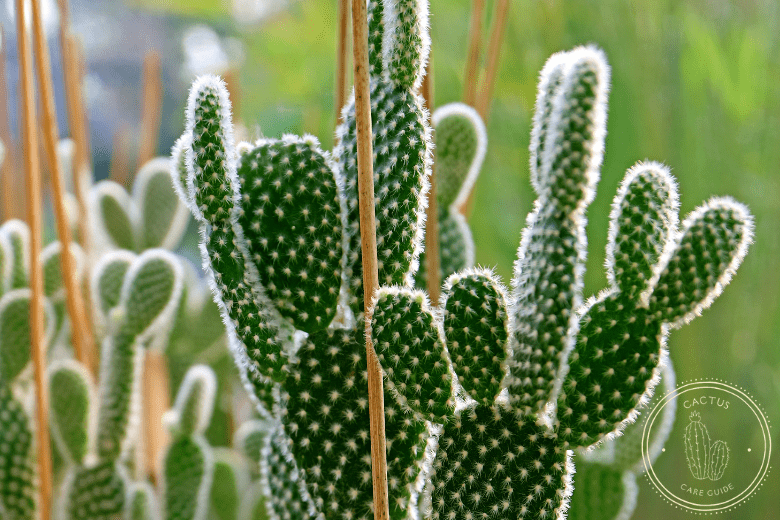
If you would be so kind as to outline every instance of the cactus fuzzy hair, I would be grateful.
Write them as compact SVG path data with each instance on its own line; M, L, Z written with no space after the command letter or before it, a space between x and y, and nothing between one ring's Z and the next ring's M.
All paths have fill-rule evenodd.
M544 69L540 83L531 146L531 180L538 197L522 235L510 291L489 271L469 270L449 276L438 309L429 309L420 294L405 288L382 288L372 307L371 338L397 405L442 427L431 476L431 520L446 520L460 517L535 518L565 518L575 487L573 449L589 449L621 433L650 399L666 358L666 336L669 330L708 305L734 273L752 237L752 219L745 207L725 199L713 199L688 217L679 232L676 227L677 190L666 169L655 163L638 164L630 170L614 201L609 234L607 271L610 287L583 304L582 291L586 247L585 210L594 197L603 151L609 71L602 51L583 47L553 56ZM634 472L610 469L599 477L631 491ZM450 364L459 384L449 391ZM582 467L595 475L583 484L592 485L598 468Z

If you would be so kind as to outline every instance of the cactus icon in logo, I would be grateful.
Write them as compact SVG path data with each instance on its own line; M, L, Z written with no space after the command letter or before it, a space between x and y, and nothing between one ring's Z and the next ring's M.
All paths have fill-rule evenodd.
M729 449L725 441L717 440L712 443L706 425L701 422L701 416L697 411L693 411L690 416L690 422L686 428L684 436L687 463L693 477L700 480L708 479L714 481L719 480L723 475L729 460Z

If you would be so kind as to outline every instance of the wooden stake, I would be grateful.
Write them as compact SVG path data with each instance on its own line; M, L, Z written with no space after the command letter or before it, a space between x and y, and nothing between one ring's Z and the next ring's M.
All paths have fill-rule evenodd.
M234 68L231 68L224 73L224 80L228 91L231 104L234 121L240 121L241 105L241 91L239 87L240 80L239 82L240 75L239 71Z
M66 304L71 323L73 344L76 358L86 366L94 370L96 362L88 357L90 352L95 352L93 335L85 311L81 290L76 279L76 265L70 251L71 245L71 235L64 202L64 190L62 184L62 174L59 163L56 159L53 163L51 180L58 235L61 245L61 265L66 292ZM42 112L42 123L44 144L50 157L56 157L58 135L49 57L40 11L40 0L32 0L32 9L37 76L39 81Z
M170 398L169 372L165 355L151 349L147 349L144 360L143 379L146 383L143 388L142 405L143 412L141 434L143 438L143 457L139 465L139 472L137 476L141 481L149 478L154 482L160 482L162 469L161 464L161 455L163 448L169 443L169 434L162 421L163 414L171 407Z
M10 131L9 110L7 85L8 85L5 66L7 45L3 26L0 23L0 115L0 137L5 147L5 158L0 168L0 176L2 176L2 196L3 208L2 219L6 221L21 215L19 206L22 198L14 195L19 192L19 186L15 186L15 167L16 161L14 145Z
M159 136L161 117L162 95L161 60L157 51L151 50L145 54L143 65L143 88L141 130L141 140L139 148L138 168L155 156Z
M336 125L341 124L341 113L342 109L346 103L348 48L348 22L350 15L349 0L338 0L338 21L337 48L337 71L335 81L335 117Z
M500 59L500 55L507 19L508 12L510 5L510 0L498 0L492 24L492 28L488 50L486 72L482 90L478 99L476 109L487 125L493 89Z
M86 201L88 185L86 177L90 175L90 154L87 140L86 119L81 88L82 80L80 72L79 43L75 35L68 33L63 40L63 60L67 60L64 70L66 97L66 103L71 137L74 142L75 148L72 169L74 195L76 196L79 212L79 220L78 229L80 242L84 250L89 252L91 244L88 224L89 218L88 214L89 208Z
M464 77L464 103L474 107L476 100L476 95L478 79L478 65L481 46L482 28L482 22L485 5L485 0L473 0L470 27L468 50L466 66Z
M112 155L110 169L110 178L121 185L125 186L129 179L130 165L131 130L129 124L123 124L114 135L112 147Z
M16 0L17 38L19 54L21 96L22 106L20 111L23 119L23 142L27 179L28 219L30 230L30 288L32 294L30 308L31 355L34 371L36 408L37 452L39 493L38 506L41 519L51 519L52 483L52 475L48 412L49 408L46 380L46 354L44 324L43 291L43 273L40 257L42 234L42 201L39 156L36 127L36 115L30 34L25 11L25 0ZM37 0L33 0L33 15L38 11Z
M355 109L357 138L358 194L363 272L363 281L366 327L370 322L369 308L379 285L378 273L373 171L372 129L369 79L367 6L365 0L352 0L353 58L353 66L355 82ZM389 520L389 516L383 382L381 368L368 333L366 341L371 449L374 516L375 520Z
M435 168L432 164L429 180L430 186L428 194L428 205L426 211L425 249L426 257L427 289L431 302L434 306L438 305L440 295L441 281L440 253L438 211L436 192L436 185ZM422 93L431 116L434 110L434 96L433 57L431 51L422 85ZM434 131L432 127L432 140ZM428 122L432 125L432 120Z

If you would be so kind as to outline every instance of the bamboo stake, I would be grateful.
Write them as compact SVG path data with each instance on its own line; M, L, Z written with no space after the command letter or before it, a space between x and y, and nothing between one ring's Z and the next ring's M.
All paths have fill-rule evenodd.
M168 364L165 355L150 348L146 353L144 361L143 375L144 381L150 383L143 386L143 412L141 433L144 438L143 458L140 465L143 472L139 475L143 481L148 478L155 482L160 482L162 469L161 464L162 460L161 455L163 448L169 443L169 436L167 430L163 425L162 417L171 406Z
M355 85L355 109L357 136L358 191L362 255L364 300L367 328L370 321L370 306L379 284L378 272L373 174L373 152L369 78L367 9L366 0L352 0L353 62ZM375 520L389 520L389 514L383 384L381 369L369 335L366 334L367 367L371 448L374 515Z
M37 437L37 455L39 490L38 505L41 519L51 519L52 481L51 454L49 442L48 397L45 379L45 349L43 295L43 273L40 257L42 233L42 205L41 180L36 125L36 115L32 61L31 39L25 9L25 0L16 0L17 35L20 69L20 78L23 126L23 146L27 177L28 221L30 229L30 288L32 294L30 308L31 357L34 369ZM33 4L33 17L38 12L37 0Z
M71 236L64 201L64 192L62 184L62 174L59 163L56 159L52 165L52 173L51 177L53 192L52 196L55 210L58 235L61 245L61 265L66 291L66 304L72 327L72 339L76 358L89 368L94 368L94 361L87 356L94 351L94 341L86 315L80 289L75 276L76 268L71 251ZM49 56L41 17L39 0L32 0L32 9L37 76L39 81L42 110L42 123L44 144L50 157L55 157L58 138Z
M476 109L487 125L487 123L493 90L498 67L500 60L500 56L507 19L508 12L510 5L510 0L498 0L494 16L488 50L486 72L482 90L478 99Z
M223 77L230 97L234 120L240 121L241 107L241 92L239 87L240 79L239 81L240 75L239 71L234 68L231 68L225 72Z
M139 168L156 154L156 149L159 137L161 117L162 93L161 62L159 53L153 49L145 54L143 65L143 85L141 142L139 148L138 164Z
M15 181L15 173L16 156L10 131L8 93L7 89L6 60L6 50L5 31L0 23L0 108L2 115L0 119L0 138L5 146L5 159L0 168L0 175L2 179L3 222L20 215L19 206L21 197L14 197L14 193L17 192L18 187L14 185Z
M437 205L435 168L432 164L429 180L430 188L428 194L428 203L426 211L425 248L426 257L427 289L431 302L434 306L438 305L440 295L441 279L438 209ZM434 110L434 96L433 58L432 50L428 60L426 73L422 86L422 93L431 117ZM428 122L432 125L432 120Z
M75 149L72 170L74 193L76 197L80 215L78 228L81 244L85 251L90 251L88 220L88 214L89 208L86 201L86 193L85 178L90 170L90 155L88 149L83 101L81 87L82 83L79 68L78 41L75 35L67 34L64 38L63 59L66 60L64 69L66 96L66 104L71 136L74 141Z
M485 5L485 0L473 0L470 27L468 50L466 66L464 77L464 103L474 107L476 100L476 95L478 79L478 64L481 45L482 29L482 22Z
M338 0L338 16L337 53L337 72L335 82L335 108L336 112L335 117L336 125L341 124L341 113L342 109L346 103L348 48L348 23L350 15L349 8L349 0Z
M112 155L110 169L110 178L121 185L125 186L129 179L130 165L130 145L131 134L129 125L123 124L115 134L113 139L112 150Z

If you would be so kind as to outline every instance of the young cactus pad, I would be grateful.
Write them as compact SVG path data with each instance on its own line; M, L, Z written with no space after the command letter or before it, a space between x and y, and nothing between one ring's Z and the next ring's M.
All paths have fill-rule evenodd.
M111 292L112 305L98 304L99 309L106 308L111 323L103 340L98 390L94 388L86 369L74 362L55 365L50 371L52 428L54 440L70 466L62 488L63 519L113 520L125 512L130 505L127 501L128 480L124 464L134 444L133 432L137 424L140 392L140 370L145 344L169 322L180 300L182 278L179 259L164 250L150 250L139 256L129 259L119 280L110 277L116 294ZM98 265L93 277L93 284L106 279L105 270L111 269L116 260L123 262L127 259L123 252L114 252ZM92 294L109 294L93 287Z
M468 200L481 169L487 151L487 135L484 123L478 113L471 107L462 103L451 103L437 109L432 116L432 122L435 128L435 140L436 146L435 161L440 251L441 273L444 278L456 272L474 266L474 244L471 231L465 218L461 212ZM422 288L426 287L425 258L424 252L420 258L420 269L416 276L416 286Z
M353 103L344 108L344 125L338 130L339 144L332 157L311 137L291 137L234 146L229 100L222 81L207 76L194 83L188 103L186 131L173 151L172 181L201 224L203 261L226 323L236 361L249 378L248 391L267 390L268 380L278 383L283 400L275 408L284 428L290 474L298 474L301 500L311 503L297 510L334 519L371 517L372 491L362 293L362 279L356 185L357 173ZM430 131L421 98L416 94L428 47L426 2L371 2L369 5L375 162L380 280L411 285L421 247L427 177L431 161ZM415 422L391 405L386 414L391 514L394 519L405 518L415 505L427 434L424 423ZM287 482L282 489L270 489L270 497L283 497L291 487ZM181 171L182 155L186 174Z
M163 417L172 435L173 439L163 457L163 474L162 489L163 515L166 520L203 520L208 513L209 499L214 468L214 455L203 434L209 423L213 412L217 384L215 372L209 367L204 365L197 365L190 368L178 392L173 408Z
M649 400L658 381L667 332L686 323L710 304L728 282L744 256L752 236L752 219L746 208L730 199L714 198L689 215L678 230L676 186L666 168L654 163L638 164L629 170L614 201L610 225L607 268L610 287L583 305L581 292L586 248L585 209L594 196L603 149L609 71L602 51L582 47L552 56L542 72L531 144L531 180L538 197L522 237L511 288L507 292L490 271L472 270L451 275L445 283L440 309L430 309L423 294L404 288L381 289L372 307L371 337L393 391L389 394L403 409L442 425L432 474L431 518L438 520L468 517L505 519L565 517L575 477L571 450L590 446L621 431L637 414L636 408ZM460 383L450 390L453 373ZM453 392L470 397L453 400Z
M155 158L143 165L137 174L130 194L120 185L107 179L98 183L91 190L90 201L93 208L92 223L93 232L96 238L96 245L101 249L113 249L120 248L139 252L151 248L157 247L172 250L178 246L184 234L188 220L188 210L172 188L169 177L170 163L168 158Z

